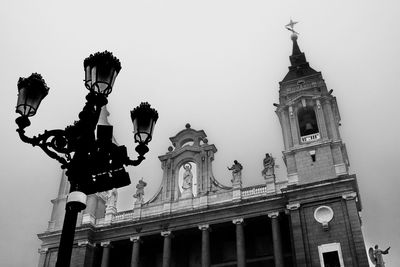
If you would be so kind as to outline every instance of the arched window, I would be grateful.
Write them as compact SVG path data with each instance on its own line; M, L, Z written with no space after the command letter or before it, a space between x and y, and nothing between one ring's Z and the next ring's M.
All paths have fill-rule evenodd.
M313 108L311 107L304 107L306 108L301 108L298 113L298 119L300 131L300 135L303 136L301 137L319 133L319 131L316 116Z

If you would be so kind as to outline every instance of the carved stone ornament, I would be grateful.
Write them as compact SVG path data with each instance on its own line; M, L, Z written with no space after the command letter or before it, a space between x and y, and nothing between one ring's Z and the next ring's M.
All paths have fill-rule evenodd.
M236 218L238 219L233 219L232 222L234 224L241 224L245 221L244 220L243 218Z
M296 210L300 208L300 203L291 203L287 205L286 208L290 211Z

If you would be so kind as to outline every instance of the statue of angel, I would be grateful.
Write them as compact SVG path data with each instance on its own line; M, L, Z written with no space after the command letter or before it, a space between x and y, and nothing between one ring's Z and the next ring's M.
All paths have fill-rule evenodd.
M370 247L368 252L371 262L377 267L385 267L385 264L383 260L383 256L382 255L390 253L389 252L390 247L389 246L386 250L382 250L378 248L378 245L375 245L375 248Z

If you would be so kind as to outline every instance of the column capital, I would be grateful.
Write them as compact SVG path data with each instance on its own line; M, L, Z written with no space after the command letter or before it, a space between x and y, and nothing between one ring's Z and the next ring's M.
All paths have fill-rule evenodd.
M321 103L319 99L317 99L316 102L317 108L320 109L321 107Z
M131 236L130 239L130 241L135 243L136 242L140 241L141 237L140 239L140 236Z
M345 200L349 200L356 199L357 197L357 193L355 192L350 192L352 193L347 193L342 195L342 198Z
M294 115L293 111L293 107L291 104L288 109L290 117L292 118Z
M209 230L210 228L209 224L203 224L198 226L199 230L203 230L201 231L205 230Z
M46 254L48 251L48 247L40 247L42 248L38 248L38 253L41 254Z
M80 240L79 242L78 240L78 245L79 247L86 246L90 246L94 247L95 245L88 240Z
M235 218L237 219L233 219L232 222L232 223L238 225L236 224L241 224L245 221L244 220L243 218Z
M290 211L296 210L300 208L300 203L296 202L298 203L291 203L286 205L286 208Z
M277 211L275 212L271 212L267 214L269 218L278 218L279 214L279 212Z
M111 242L109 241L105 241L100 243L101 246L106 248L111 246Z
M161 234L161 236L166 237L171 235L171 231L162 231Z

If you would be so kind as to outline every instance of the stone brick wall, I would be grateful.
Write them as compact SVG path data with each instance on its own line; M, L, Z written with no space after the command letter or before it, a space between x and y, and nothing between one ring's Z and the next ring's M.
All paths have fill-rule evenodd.
M333 159L331 151L330 146L315 147L315 156L316 160L313 162L308 150L299 151L295 155L297 170L299 178L299 184L310 183L326 179L335 177L336 175L334 168Z
M318 246L331 243L340 243L344 264L346 266L369 266L368 263L357 210L355 200L333 199L335 200L329 200L317 202L311 204L303 205L297 210L291 211L291 221L293 236L292 242L293 242L298 267L303 266L320 266ZM333 209L334 215L332 221L330 221L328 230L324 230L321 224L314 219L314 210L323 204Z

